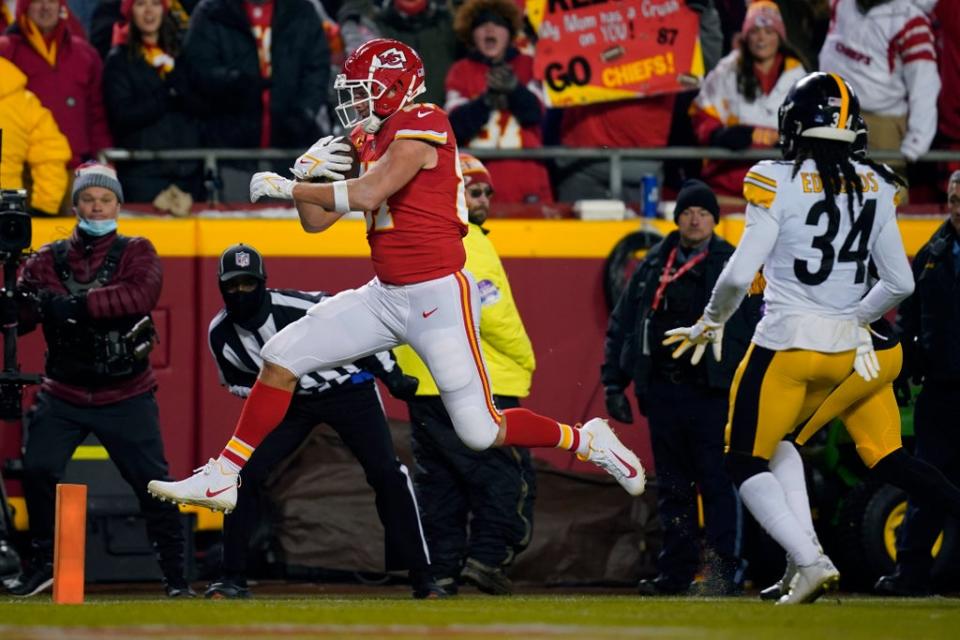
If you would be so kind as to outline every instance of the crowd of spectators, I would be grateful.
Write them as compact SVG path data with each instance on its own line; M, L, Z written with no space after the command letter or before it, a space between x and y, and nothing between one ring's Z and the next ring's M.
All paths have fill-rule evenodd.
M705 78L691 91L556 109L548 107L533 66L536 38L520 0L0 0L0 53L26 76L26 87L50 113L71 147L64 174L107 149L275 148L302 149L320 135L339 132L331 113L333 79L345 55L378 35L402 40L421 53L428 73L425 100L446 108L462 149L515 149L548 146L617 148L704 145L736 150L776 145L777 107L794 79L817 68L843 75L858 92L875 148L899 151L904 160L894 166L919 182L943 183L937 178L953 166L917 172L913 163L930 148L959 148L960 112L954 92L939 90L958 75L960 14L948 12L943 0L683 0L697 15ZM501 203L545 203L609 197L609 160L499 160L489 162ZM172 194L200 200L223 176L204 175L202 162L120 162L119 173L130 202L162 202ZM644 175L665 175L667 190L688 178L703 178L723 201L738 202L744 163L690 161L671 164L632 160L624 163L624 198L639 201ZM57 208L45 202L33 210L48 215L69 210L66 200ZM4 176L20 172L16 157L4 153ZM239 185L256 165L232 164ZM920 200L941 195L920 190Z

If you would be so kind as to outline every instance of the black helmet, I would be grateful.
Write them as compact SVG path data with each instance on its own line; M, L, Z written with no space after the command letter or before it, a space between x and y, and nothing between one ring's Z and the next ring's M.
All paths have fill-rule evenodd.
M218 275L221 282L226 281L238 276L245 275L253 277L262 281L266 281L266 273L262 256L254 247L240 243L227 248L221 255L218 262Z
M860 116L859 100L850 85L837 74L817 72L809 74L795 83L779 109L779 122L780 144L784 157L788 159L795 157L800 138L818 138L852 144L856 138L854 126Z

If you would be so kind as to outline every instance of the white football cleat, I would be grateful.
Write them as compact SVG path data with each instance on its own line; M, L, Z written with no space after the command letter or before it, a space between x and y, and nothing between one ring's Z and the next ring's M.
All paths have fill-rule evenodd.
M778 600L789 593L790 584L797 571L797 566L788 554L784 574L777 582L761 591L760 596L761 600Z
M780 598L777 604L782 605L812 603L827 592L835 589L839 586L840 575L830 558L822 554L813 564L805 566L798 566L796 573L791 581L789 592Z
M225 470L220 462L211 458L203 467L196 469L193 475L181 481L173 482L154 480L149 482L147 489L150 494L162 501L168 501L178 504L188 504L206 507L212 510L229 513L235 508L237 499L237 489L239 485L239 474Z
M640 496L645 491L645 471L637 456L629 449L622 444L605 419L595 418L590 420L579 429L580 437L587 439L589 450L586 455L578 455L579 459L591 462L602 468L611 475L633 496Z

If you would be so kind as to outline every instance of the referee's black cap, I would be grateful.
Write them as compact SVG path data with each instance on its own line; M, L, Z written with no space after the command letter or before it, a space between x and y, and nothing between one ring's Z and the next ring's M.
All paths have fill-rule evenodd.
M254 247L240 243L227 248L220 256L218 266L219 281L226 281L239 276L250 276L265 282L267 278L262 256Z

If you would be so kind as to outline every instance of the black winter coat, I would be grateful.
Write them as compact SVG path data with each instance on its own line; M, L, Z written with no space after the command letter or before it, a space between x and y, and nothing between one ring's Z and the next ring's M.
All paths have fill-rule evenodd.
M319 110L326 102L330 73L330 56L328 43L318 14L307 0L277 0L274 4L271 40L272 78L266 83L261 77L256 43L241 0L202 0L192 14L184 49L193 88L209 101L211 113L205 124L206 146L251 148L259 146L262 120L262 90L269 85L270 99L271 147L305 149L321 134L315 119Z
M141 54L131 58L129 46L125 44L113 47L104 63L104 101L110 127L116 147L128 149L173 149L196 148L201 146L198 112L203 108L189 90L180 59L176 63L175 69L164 80L147 62ZM202 162L178 161L119 163L118 170L126 201L131 202L151 202L159 192L174 183L197 198L202 195Z
M960 277L956 276L953 246L958 236L948 219L934 234L917 254L912 263L912 268L916 285L914 293L901 304L898 311L897 324L904 350L905 359L904 368L913 378L945 382L960 382Z
M679 231L674 231L651 249L638 267L609 318L606 338L604 363L601 367L601 379L608 392L622 392L633 381L635 394L641 398L645 397L652 373L652 357L643 353L644 332L661 273L671 250L679 243ZM760 316L761 295L747 298L725 325L721 362L715 362L709 348L699 366L706 366L708 386L712 388L723 389L730 387L734 373L747 349ZM734 246L714 234L708 245L708 254L704 262L706 286L704 299L698 304L704 308L724 266L734 252ZM651 348L665 337L648 335L647 339Z

